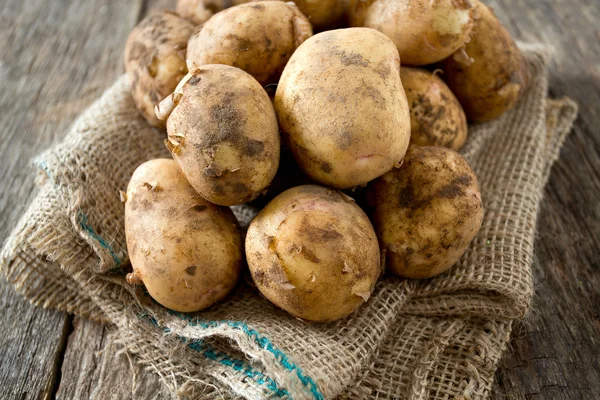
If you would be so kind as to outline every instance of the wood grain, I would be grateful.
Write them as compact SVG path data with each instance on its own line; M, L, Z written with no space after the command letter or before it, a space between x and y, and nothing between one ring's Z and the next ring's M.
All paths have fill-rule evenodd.
M499 17L516 37L525 41L548 43L554 47L550 89L553 97L570 96L580 103L580 116L552 173L540 215L535 268L536 295L531 316L516 326L510 346L497 375L492 399L595 399L600 392L600 272L600 41L600 33L596 21L600 20L598 2L553 0L489 0ZM33 184L27 160L61 136L72 119L121 73L122 48L128 32L139 19L153 9L173 7L174 0L132 1L29 1L5 0L0 6L0 121L4 129L0 143L0 186L0 207L2 219L9 222L0 226L0 238L4 238L32 196ZM11 288L0 282L0 314L9 324L0 325L0 399L57 397L63 399L167 398L157 375L130 365L126 356L117 354L119 349L109 329L88 321L69 318L61 313L33 308L13 293Z
M578 1L540 0L534 3L520 0L491 0L497 14L516 37L525 41L547 43L553 47L553 62L550 74L550 92L553 97L569 96L579 102L580 114L571 136L567 139L559 160L553 168L539 219L534 274L536 293L530 317L516 326L510 346L497 376L493 399L596 399L600 397L600 236L600 47L600 33L597 22L600 18L600 8L597 2Z
M76 317L73 324L74 330L70 337L62 368L61 382L56 397L60 399L92 399L99 400L112 399L116 400L137 399L162 399L169 398L169 394L154 372L145 370L134 362L127 354L122 352L122 346L116 343L114 335L109 328L87 320Z
M92 399L97 400L112 399L116 400L127 399L165 399L169 397L157 374L144 370L137 365L132 365L124 354L117 355L122 346L113 341L113 336L108 328L93 322L76 318L62 365L62 373L57 398L64 399ZM174 9L174 1L166 0L149 0L142 5L138 14L138 21L154 10L167 9Z
M0 239L3 242L34 195L34 172L29 159L60 139L73 119L105 90L122 71L121 56L125 38L135 22L141 3L137 1L35 0L5 0L0 3L0 124L2 130L0 144L0 208L1 212ZM16 293L5 281L0 281L0 400L53 398L55 392L67 336L71 329L70 318L64 313L32 307Z

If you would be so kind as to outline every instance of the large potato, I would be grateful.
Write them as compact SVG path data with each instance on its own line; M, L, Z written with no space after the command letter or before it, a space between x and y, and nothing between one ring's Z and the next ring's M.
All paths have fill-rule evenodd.
M262 84L276 83L282 71L293 52L302 42L312 35L312 28L308 20L293 3L287 3L276 1L260 1L233 7L216 14L192 35L188 43L187 61L189 69L206 64L224 64L237 67L249 73Z
M384 33L391 38L398 48L402 64L418 66L435 63L449 56L460 48L468 41L472 29L474 8L470 0L351 0L348 13L349 19L352 26L362 26L376 29Z
M239 277L242 259L241 236L237 222L230 209L213 205L196 193L186 180L175 161L168 159L155 159L140 165L131 177L125 197L125 228L129 257L134 271L127 276L130 283L143 283L151 296L158 302L169 309L184 312L191 312L206 308L225 297L234 287Z
M444 272L458 261L479 230L483 220L483 207L476 177L465 159L459 154L452 150L440 147L428 147L410 146L402 167L391 171L369 184L369 201L373 207L373 222L385 255L387 268L396 275L409 278L429 278Z
M443 62L444 78L461 103L469 120L479 122L487 121L498 117L513 107L527 86L528 82L528 69L523 56L510 35L489 8L480 1L476 1L477 18L471 41L466 46L464 50L458 52Z
M280 126L291 150L300 167L315 181L340 189L361 185L385 173L400 163L406 151L410 137L410 116L407 102L399 75L400 60L394 44L384 35L372 29L364 28L351 28L325 32L315 35L300 46L292 56L282 75L275 96L275 107Z
M190 183L203 197L215 204L228 206L252 201L269 185L278 168L280 149L279 131L274 110L268 95L259 83L248 74L237 68L224 65L205 65L189 72L173 94L158 107L157 112L163 118L171 112L167 122L168 137L165 143Z
M435 74L423 69L417 68L402 67L400 72L411 114L411 143L423 146L440 146L458 150L462 147L467 137L468 128L465 114L459 102L443 80Z
M376 236L370 221L364 213L351 199L340 192L315 185L307 185L289 189L278 196L261 211L250 225L246 239L246 255L252 278L263 295L276 305L297 317L312 321L324 322L336 320L345 317L367 301L381 272L379 249Z
M125 66L132 88L132 95L137 107L149 123L160 128L164 128L165 123L157 118L154 112L155 106L175 89L178 83L187 73L186 60L186 49L188 40L195 28L193 24L168 11L160 11L151 14L140 22L131 32L125 45Z

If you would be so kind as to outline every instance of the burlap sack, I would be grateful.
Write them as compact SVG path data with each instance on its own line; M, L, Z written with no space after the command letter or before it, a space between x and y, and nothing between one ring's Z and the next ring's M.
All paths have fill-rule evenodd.
M416 282L385 276L366 305L342 321L321 325L305 323L293 318L262 299L247 277L228 300L208 311L187 315L168 311L149 299L140 288L134 290L125 283L122 269L127 263L123 211L118 192L125 187L134 169L147 158L169 157L162 143L163 135L143 122L134 106L125 77L119 80L77 120L64 141L35 160L41 172L38 195L6 243L2 256L2 271L15 288L35 304L63 310L114 324L122 341L139 362L160 375L175 397L200 398L224 397L318 399L330 398L479 399L488 396L496 367L509 338L511 321L527 314L532 295L531 269L536 216L549 170L577 113L572 101L547 101L546 55L541 48L525 48L532 75L531 88L513 111L490 123L472 126L464 152L479 178L486 211L482 229L460 262L446 273L434 279ZM243 226L248 224L256 210L238 206L234 209Z

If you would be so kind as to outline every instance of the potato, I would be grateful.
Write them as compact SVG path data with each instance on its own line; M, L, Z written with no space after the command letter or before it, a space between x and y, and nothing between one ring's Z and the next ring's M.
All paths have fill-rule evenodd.
M293 0L304 15L306 15L313 26L320 31L334 28L340 25L344 15L345 7L345 0Z
M400 72L411 114L411 143L423 146L440 146L458 150L462 147L467 137L467 123L465 114L459 102L443 80L435 74L423 69L417 68L402 67Z
M362 185L387 172L402 161L410 139L410 115L399 73L400 60L394 44L384 35L372 29L364 28L350 28L323 32L314 36L301 45L292 56L282 75L275 96L275 108L284 137L298 164L309 177L317 182L340 189Z
M233 7L216 14L192 35L188 43L187 61L189 69L206 64L223 64L237 67L249 73L262 84L276 83L282 71L295 49L312 34L312 28L308 20L293 3L287 3L276 1L260 1Z
M190 183L202 196L212 203L226 206L244 203L253 200L268 186L277 171L280 153L279 131L276 117L271 101L262 86L248 74L237 68L224 65L205 65L189 72L171 95L157 108L157 113L162 119L171 112L167 122L168 137L165 143Z
M409 147L403 166L384 175L370 184L368 196L370 203L373 207L373 222L385 257L388 270L401 277L414 278L427 278L435 276L447 270L458 261L481 227L483 216L483 207L476 177L465 159L459 154L452 150L440 147L421 147L413 145Z
M176 11L182 17L187 19L198 25L204 23L216 13L232 6L246 3L250 0L177 0Z
M154 112L155 106L175 89L178 83L187 74L186 59L186 49L188 40L195 28L193 24L181 18L171 11L159 11L151 14L142 20L131 32L125 45L125 66L132 88L132 95L137 107L150 124L164 129L165 123L157 118Z
M247 260L253 280L262 294L274 304L301 319L320 322L334 321L345 317L367 301L381 272L379 249L376 236L370 221L364 213L351 199L340 192L315 185L306 185L290 189L278 196L259 213L249 227L245 244Z
M183 312L191 312L203 309L224 298L235 286L239 276L242 260L242 248L240 231L237 222L230 209L213 205L196 193L186 180L175 161L168 159L153 159L139 166L134 172L124 196L125 206L125 228L129 257L134 271L126 277L131 284L143 283L149 293L157 302L170 309Z
M303 14L308 17L312 25L319 30L330 29L335 26L339 25L344 16L345 6L345 0L296 0L294 2ZM201 24L205 22L213 15L230 7L255 1L255 0L178 0L176 11L183 17L192 21L197 24Z
M471 41L467 44L464 50L458 52L443 62L444 77L449 86L461 103L469 120L476 122L488 121L497 118L514 106L528 85L528 68L523 56L510 35L488 7L483 3L476 1L477 18Z
M463 46L470 36L473 23L473 7L470 0L355 0L350 2L349 18L352 26L362 26L377 29L391 38L398 48L402 64L407 65L419 66L435 63L449 56Z

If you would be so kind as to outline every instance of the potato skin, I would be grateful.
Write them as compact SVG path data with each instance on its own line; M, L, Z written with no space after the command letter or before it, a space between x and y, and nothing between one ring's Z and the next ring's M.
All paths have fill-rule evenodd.
M177 99L174 108L167 121L167 146L190 183L203 197L215 204L227 206L245 203L254 199L269 185L278 168L280 152L279 131L275 113L270 99L260 84L248 74L237 68L224 65L205 65L192 72L182 83L174 95Z
M216 14L192 35L188 43L187 61L189 69L206 64L223 64L237 67L249 73L263 85L276 83L291 55L302 42L312 35L312 28L308 20L294 4L275 1L259 1L232 7Z
M345 0L295 0L294 2L303 14L307 16L311 24L318 30L332 29L341 23L344 17L345 5ZM185 18L190 20L196 24L201 24L205 22L215 14L228 8L242 4L257 1L255 0L178 0L176 10L178 14Z
M158 302L169 309L184 312L191 312L203 309L224 298L235 286L239 276L242 260L241 234L237 222L230 209L213 205L196 193L186 180L175 161L168 159L155 159L140 165L131 177L125 198L125 227L129 257L134 271L127 278L132 283L143 283L151 296Z
M465 47L464 51L459 51L444 61L442 67L445 73L444 77L449 86L461 103L469 120L476 122L483 122L497 118L514 106L528 85L528 69L525 59L512 38L490 9L480 1L476 1L477 18L471 41Z
M199 25L205 22L215 14L227 8L241 4L247 3L250 0L177 0L176 11L181 17L189 20L195 24Z
M385 253L386 265L389 271L401 277L421 279L435 276L447 270L458 261L480 229L483 218L483 207L476 177L465 159L459 154L452 150L440 147L422 147L411 145L406 155L403 166L384 175L370 184L368 196L369 201L374 208L372 218L382 249Z
M449 56L463 46L469 39L472 30L474 9L470 0L350 0L348 16L352 26L362 26L376 29L391 38L398 48L402 65L422 66L438 62Z
M411 144L423 146L439 146L459 150L467 139L468 128L465 114L459 102L443 80L434 73L418 68L402 67L400 72L403 86L407 97L411 115Z
M252 278L262 294L274 304L299 318L319 322L334 321L345 317L355 310L368 299L381 273L380 256L376 235L366 215L351 199L338 191L314 185L306 185L289 189L278 196L261 211L250 225L246 239L246 255Z
M186 60L186 50L188 40L195 28L193 24L181 18L174 13L166 10L152 13L141 21L131 32L125 45L125 68L132 86L132 95L137 107L149 123L164 130L165 122L158 119L154 112L154 107L174 90L179 82L187 73Z
M275 96L275 108L282 133L299 166L314 181L339 189L349 188L364 184L388 171L403 160L410 138L410 118L408 106L398 71L400 63L398 53L393 43L384 35L372 29L364 28L350 28L323 32L314 36L301 45L292 56L282 75Z
M345 10L345 0L294 0L299 9L308 17L310 22L316 30L320 31L339 27L343 18Z

